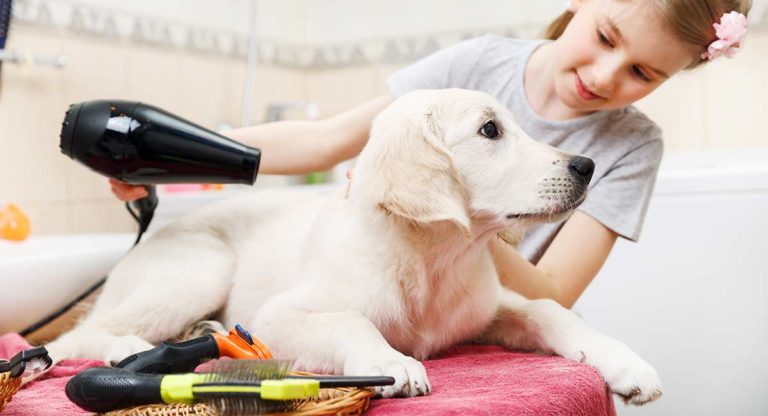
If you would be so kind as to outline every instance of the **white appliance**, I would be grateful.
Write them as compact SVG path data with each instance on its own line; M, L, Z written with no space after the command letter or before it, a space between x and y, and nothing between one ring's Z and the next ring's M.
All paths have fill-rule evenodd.
M620 240L602 270L574 308L592 326L625 342L658 370L665 385L665 395L657 402L641 408L627 408L617 399L617 410L620 415L768 415L768 153L767 149L735 152L670 154L665 157L639 243Z

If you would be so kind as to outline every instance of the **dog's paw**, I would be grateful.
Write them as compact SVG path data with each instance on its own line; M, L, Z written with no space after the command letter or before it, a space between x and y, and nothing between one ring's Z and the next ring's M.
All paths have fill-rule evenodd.
M109 341L104 353L104 361L111 365L115 365L130 355L134 354L154 348L154 345L139 337L134 335L123 336L115 337Z
M662 396L663 392L661 381L656 371L647 363L638 357L636 357L636 362L627 363L623 368L619 368L616 374L611 376L611 381L607 381L609 386L613 392L621 397L626 404L637 405L643 405L652 401L656 400Z
M661 397L663 388L659 375L654 368L621 342L611 339L607 344L590 353L585 353L586 362L597 368L606 381L611 391L621 397L626 404L635 405L642 405L655 400Z
M365 359L355 358L345 360L344 375L376 376L380 375L393 377L396 384L389 386L380 386L376 387L377 396L386 398L391 397L409 397L427 395L432 391L424 366L419 361L395 351Z

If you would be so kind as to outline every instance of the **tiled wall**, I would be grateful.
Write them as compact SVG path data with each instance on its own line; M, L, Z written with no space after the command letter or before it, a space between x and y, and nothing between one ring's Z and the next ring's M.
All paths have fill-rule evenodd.
M768 31L761 29L749 34L745 48L733 59L722 58L703 67L679 74L639 103L638 107L644 111L664 129L667 150L692 150L768 147L768 134L765 129L766 101L768 94L768 77L765 70L768 66Z
M0 202L15 201L31 216L34 233L133 231L133 221L124 211L124 207L109 192L106 180L61 155L58 148L60 122L69 103L103 97L140 100L157 105L210 128L239 124L246 64L243 59L135 43L122 39L106 39L29 25L17 25L8 47L43 54L63 54L69 63L62 69L4 64L0 86ZM449 9L443 0L420 1L405 18L390 10L414 4L400 0L384 3L341 0L317 2L306 0L280 1L261 1L261 29L277 40L283 28L286 41L295 46L301 38L304 51L324 45L361 46L380 39L404 37L416 38L457 31L507 30L500 26L508 18L529 31L536 15L555 13L563 3L559 0L538 1L535 8L525 8L531 15L512 12L526 2L453 0ZM768 31L753 32L743 53L732 61L723 59L699 70L678 76L638 105L664 128L668 150L767 147L768 137L764 132L764 97L768 96L768 52ZM256 71L253 120L262 120L267 103L286 100L307 100L319 104L320 116L330 116L385 92L384 79L407 62L377 61L365 64L316 67L263 62ZM504 10L497 13L482 12L496 7ZM242 0L229 7L244 7ZM294 24L277 24L281 18Z
M105 178L90 171L61 154L59 150L59 133L64 114L70 103L99 98L118 98L148 102L209 128L215 128L221 124L238 125L240 119L242 87L245 76L245 62L238 59L213 59L209 56L175 52L157 48L115 43L71 35L57 36L49 32L32 29L19 29L14 34L12 47L48 54L61 53L67 57L68 63L63 69L3 64L0 95L0 205L13 200L31 217L33 233L107 232L133 229L133 221L110 192ZM262 120L265 103L281 100L300 100L305 98L305 82L301 71L261 66L256 72L253 120Z

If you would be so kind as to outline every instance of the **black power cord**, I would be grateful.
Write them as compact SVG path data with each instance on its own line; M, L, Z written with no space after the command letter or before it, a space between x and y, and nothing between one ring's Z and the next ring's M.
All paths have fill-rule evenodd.
M133 218L137 221L138 227L137 237L131 249L138 244L149 225L154 215L155 208L157 207L158 200L154 186L146 186L148 192L148 196L139 200L125 204L126 208ZM20 335L25 337L44 327L70 310L81 301L89 296L101 287L106 281L108 276L104 276L75 298L55 311L19 332ZM138 213L133 210L135 208Z

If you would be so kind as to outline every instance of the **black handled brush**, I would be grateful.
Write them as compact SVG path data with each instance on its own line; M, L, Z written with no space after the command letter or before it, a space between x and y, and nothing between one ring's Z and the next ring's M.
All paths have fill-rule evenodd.
M75 376L67 383L66 394L71 401L87 411L102 412L133 406L156 403L207 403L224 415L260 414L289 411L306 398L317 397L320 388L337 387L358 387L392 385L396 381L391 377L366 377L324 376L312 377L287 375L291 365L291 361L271 360L229 360L215 363L210 370L203 373L172 374L168 375L142 374L118 368L97 367L88 369Z

